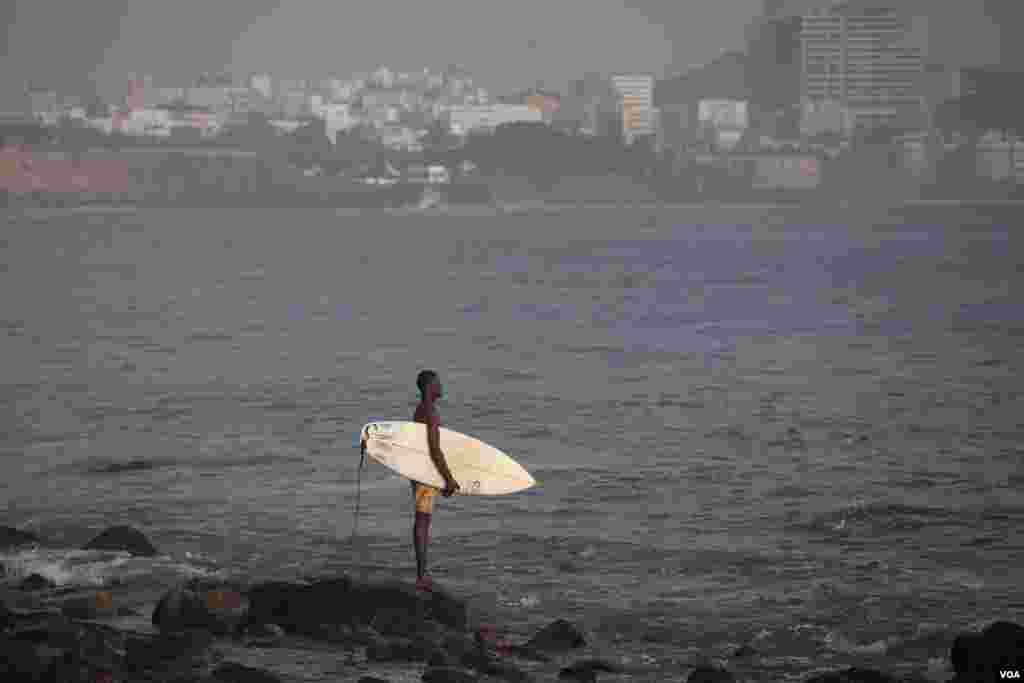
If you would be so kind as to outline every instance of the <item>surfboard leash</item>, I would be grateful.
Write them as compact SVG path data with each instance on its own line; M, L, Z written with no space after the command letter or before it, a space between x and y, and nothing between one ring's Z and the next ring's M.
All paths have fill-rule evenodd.
M357 534L361 499L361 476L365 460L366 450L366 443L365 438L360 441L360 449L361 455L357 473L357 492L353 529L350 539L350 546L354 543Z

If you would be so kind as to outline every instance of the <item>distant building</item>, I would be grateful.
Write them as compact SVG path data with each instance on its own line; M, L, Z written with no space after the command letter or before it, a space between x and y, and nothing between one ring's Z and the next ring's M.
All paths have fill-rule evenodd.
M474 131L493 131L498 125L517 122L543 122L543 117L541 111L526 105L502 104L497 105L453 107L448 114L450 130L454 135L466 135Z
M55 91L39 90L32 90L28 92L29 106L32 116L39 120L47 120L58 115L60 111L59 100L59 96Z
M343 103L325 103L319 111L313 113L324 119L326 134L333 144L337 142L337 136L339 132L349 130L357 126L360 122L359 117L355 116L350 105Z
M558 128L590 136L621 136L620 98L609 79L592 73L569 83L569 93L559 102L559 111L552 116L552 124Z
M697 146L733 145L758 112L751 112L750 102L754 93L749 81L748 59L743 53L727 52L710 63L673 78L659 82L655 87L654 104L659 109L662 142L677 160L691 155Z
M824 119L819 115L823 109L831 111L836 105L844 112L838 132L849 134L859 127L873 128L883 125L902 127L919 123L922 110L919 86L924 67L923 46L906 40L912 26L908 17L891 3L861 1L811 9L802 16L801 39L801 98L803 109L802 129L806 135L822 131ZM927 42L927 35L918 35L917 40Z
M801 55L801 32L802 22L800 17L766 18L755 23L748 35L747 55L748 81L751 87L752 102L765 111L777 111L788 108L794 108L800 103L802 66Z
M207 86L195 87L186 89L185 98L186 104L193 107L204 107L219 110L226 110L230 109L232 100L231 95L233 89L229 86Z
M627 143L631 143L636 136L654 135L655 129L653 94L655 83L653 76L642 74L637 75L617 75L612 77L612 85L620 97L621 115L623 126L623 136Z
M273 95L273 82L271 76L267 74L255 74L250 79L250 88L260 94L264 99L271 99Z

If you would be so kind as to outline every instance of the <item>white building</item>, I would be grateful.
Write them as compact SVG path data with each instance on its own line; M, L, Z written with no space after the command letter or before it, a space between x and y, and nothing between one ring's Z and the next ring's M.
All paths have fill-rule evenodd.
M393 87L395 78L391 70L384 66L382 66L373 73L372 78L380 87L387 88Z
M472 131L492 131L499 125L516 122L543 122L542 112L527 105L497 104L499 105L452 107L448 113L450 129L454 135L466 135Z
M314 111L314 115L323 118L325 122L326 134L332 143L336 143L338 132L351 129L359 124L359 118L353 115L351 108L348 104L340 103L325 103L316 111Z
M266 99L271 99L273 91L273 84L272 77L267 74L258 74L252 76L250 80L250 87L254 90L262 95Z

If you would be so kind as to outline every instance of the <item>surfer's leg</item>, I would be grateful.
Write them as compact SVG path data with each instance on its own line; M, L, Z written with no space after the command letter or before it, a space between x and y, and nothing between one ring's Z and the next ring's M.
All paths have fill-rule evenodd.
M429 530L433 507L433 490L429 487L415 482L413 486L415 503L415 519L413 531L414 543L417 565L417 578L422 579L426 573L427 557L427 549L429 542Z
M417 578L422 579L426 573L427 559L427 550L429 542L429 529L431 518L431 514L417 511L415 515L414 532L414 543L416 555L417 567Z

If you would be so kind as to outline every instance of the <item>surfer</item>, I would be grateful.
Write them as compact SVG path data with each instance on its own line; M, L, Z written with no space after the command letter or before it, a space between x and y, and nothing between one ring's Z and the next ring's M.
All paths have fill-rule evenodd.
M440 419L434 404L443 394L442 386L436 371L425 370L419 373L416 383L421 395L421 399L414 413L413 421L427 425L427 437L430 456L445 481L445 487L441 492L444 497L449 497L461 489L452 475L440 446ZM431 578L426 575L427 549L429 541L429 530L433 508L433 500L438 489L419 482L411 481L415 508L415 517L413 535L417 567L417 589L429 591L431 587Z

